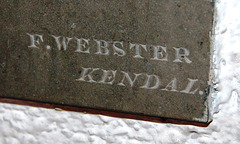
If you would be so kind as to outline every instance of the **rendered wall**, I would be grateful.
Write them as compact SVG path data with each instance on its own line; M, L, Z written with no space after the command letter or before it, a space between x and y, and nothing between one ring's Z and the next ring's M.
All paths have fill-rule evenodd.
M216 92L213 96L213 121L207 128L192 126L188 126L169 124L161 124L134 120L114 118L104 116L62 111L9 104L0 103L0 144L25 144L40 143L44 144L59 143L65 144L70 143L94 143L98 144L105 143L189 143L229 143L234 144L240 143L240 69L240 0L218 0L216 5L217 9L217 24L215 28L214 55L214 62L216 65L215 71L216 75Z

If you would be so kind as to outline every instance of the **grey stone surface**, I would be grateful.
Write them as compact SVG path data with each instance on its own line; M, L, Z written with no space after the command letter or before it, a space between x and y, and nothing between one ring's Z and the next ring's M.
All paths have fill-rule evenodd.
M208 1L176 0L170 1L166 0L152 1L108 1L86 0L57 1L47 0L42 1L32 0L24 1L7 1L1 2L1 17L0 22L1 26L0 45L0 96L4 97L85 107L163 117L205 122L209 121L207 103L210 62L210 33L212 29L213 11L213 4Z

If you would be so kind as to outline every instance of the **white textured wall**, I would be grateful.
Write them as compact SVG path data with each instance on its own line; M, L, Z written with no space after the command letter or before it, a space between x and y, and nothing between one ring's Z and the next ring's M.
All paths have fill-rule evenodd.
M216 64L216 87L218 92L213 95L214 100L213 104L214 108L213 122L206 128L191 126L185 126L169 124L163 124L140 121L114 118L104 116L62 111L58 111L50 109L38 108L0 103L0 144L30 144L35 143L50 144L54 143L58 144L85 143L94 143L98 144L105 143L176 143L228 143L235 144L240 143L240 70L240 0L218 0L217 7L218 12L215 41L215 53L214 60Z

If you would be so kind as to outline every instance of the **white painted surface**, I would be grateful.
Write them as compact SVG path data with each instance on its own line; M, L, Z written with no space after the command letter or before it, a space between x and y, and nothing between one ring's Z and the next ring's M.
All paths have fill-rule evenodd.
M236 144L240 143L240 56L240 0L219 0L217 4L218 13L217 17L218 21L216 28L215 45L215 53L214 60L216 64L216 84L217 94L213 95L214 100L213 105L214 114L212 123L206 128L191 126L187 126L168 124L162 124L124 119L113 118L104 116L85 114L73 112L60 111L48 109L0 103L0 144L30 144L35 143L50 144L54 143L58 144L85 143L94 143L98 144L105 143L165 143L207 143L212 144L225 143Z

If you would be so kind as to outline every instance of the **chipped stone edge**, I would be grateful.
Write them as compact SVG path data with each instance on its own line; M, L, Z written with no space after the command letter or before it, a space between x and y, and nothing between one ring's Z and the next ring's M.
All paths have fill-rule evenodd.
M205 106L205 108L203 112L203 116L200 118L195 118L192 120L196 121L210 123L213 119L213 105L212 107L213 98L212 96L217 93L216 92L214 89L215 82L217 78L216 77L215 71L216 69L216 63L214 62L214 58L216 50L214 45L215 43L215 30L217 22L217 15L216 0L213 0L209 2L212 2L213 4L213 16L212 25L212 29L209 33L210 45L210 64L209 77L208 86L205 91L206 93L206 100L204 104Z

